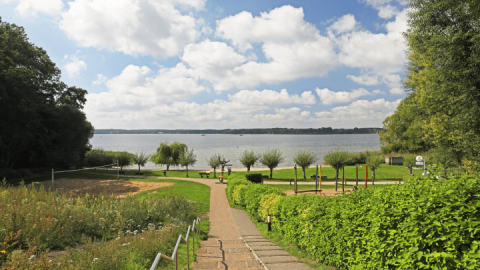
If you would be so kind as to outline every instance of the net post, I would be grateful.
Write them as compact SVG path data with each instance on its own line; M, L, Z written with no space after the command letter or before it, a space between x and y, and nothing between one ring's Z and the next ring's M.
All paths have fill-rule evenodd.
M117 180L119 180L119 164L118 159L116 163L117 163Z
M315 194L317 194L318 190L318 176L319 178L318 173L318 164L316 167L315 185Z
M342 181L342 190L343 194L345 191L345 187L344 189L345 185L345 173L344 166L342 166L342 174L343 172Z
M53 193L54 189L54 170L52 167L52 181L51 190Z
M356 186L358 186L358 164L356 164Z
M365 175L365 189L367 189L367 185L368 175L368 165L365 165L366 172Z

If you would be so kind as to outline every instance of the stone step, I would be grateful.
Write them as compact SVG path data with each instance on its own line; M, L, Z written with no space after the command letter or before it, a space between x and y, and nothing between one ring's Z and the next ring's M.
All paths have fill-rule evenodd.
M206 247L200 248L197 252L197 254L214 254L222 251L222 249L225 254L232 253L247 253L251 252L249 248L248 248L244 245L243 247L239 248L223 248L221 249L217 247Z
M210 240L202 241L201 240L201 245L206 244L213 244L218 243L227 244L244 243L244 241L240 239L208 239Z
M250 252L251 253L236 253L224 254L220 253L214 254L207 254L197 255L197 261L200 262L231 261L243 261L254 260L256 259L254 255Z
M245 261L226 261L204 262L194 262L193 265L193 269L227 269L231 270L236 268L241 269L262 269L261 264L256 260L247 260Z

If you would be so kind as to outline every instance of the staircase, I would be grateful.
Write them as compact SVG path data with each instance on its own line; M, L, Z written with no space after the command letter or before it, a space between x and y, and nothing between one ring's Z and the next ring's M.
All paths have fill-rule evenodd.
M209 240L200 242L202 247L197 251L197 262L193 263L193 270L220 269L224 269L235 270L239 269L252 270L259 270L264 268L243 241L239 238L226 238L228 239L209 238Z

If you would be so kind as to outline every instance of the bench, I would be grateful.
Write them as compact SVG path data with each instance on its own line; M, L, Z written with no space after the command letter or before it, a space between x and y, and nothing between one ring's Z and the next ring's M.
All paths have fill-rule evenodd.
M136 175L143 175L145 173L141 172L135 172Z
M199 172L199 174L201 177L202 179L204 175L205 176L207 177L205 178L209 178L210 172Z
M311 179L315 179L316 177L316 175L311 175L310 177ZM323 179L327 179L327 176L323 176L322 174L321 178Z
M219 182L223 184L224 179L223 176L219 176L218 179L219 177Z
M269 179L269 175L262 175L262 179Z

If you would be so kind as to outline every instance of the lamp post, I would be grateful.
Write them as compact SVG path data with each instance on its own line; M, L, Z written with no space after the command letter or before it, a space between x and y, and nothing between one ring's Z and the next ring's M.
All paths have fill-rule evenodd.
M268 215L267 223L268 227L268 232L272 231L271 230L271 216L269 213Z

